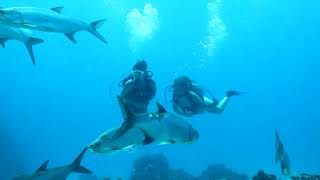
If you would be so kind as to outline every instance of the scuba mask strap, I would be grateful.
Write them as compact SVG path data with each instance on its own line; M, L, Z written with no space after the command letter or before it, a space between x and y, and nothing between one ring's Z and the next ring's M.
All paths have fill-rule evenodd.
M172 99L168 101L167 96L168 91L171 91L172 93L173 89L173 85L168 85L165 90L164 99L165 103L167 104L172 103L173 100Z

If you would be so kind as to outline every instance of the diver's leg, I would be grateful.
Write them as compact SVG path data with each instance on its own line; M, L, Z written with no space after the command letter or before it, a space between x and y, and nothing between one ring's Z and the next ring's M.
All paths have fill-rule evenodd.
M205 105L206 103L206 108L208 112L218 114L223 113L223 112L229 101L230 97L226 96L217 104L207 97L204 97Z
M231 97L236 96L243 94L243 93L236 91L228 91L226 94L226 95L218 104L206 97L204 97L205 102L207 109L207 111L211 113L215 113L219 114L223 113L223 112L229 101Z

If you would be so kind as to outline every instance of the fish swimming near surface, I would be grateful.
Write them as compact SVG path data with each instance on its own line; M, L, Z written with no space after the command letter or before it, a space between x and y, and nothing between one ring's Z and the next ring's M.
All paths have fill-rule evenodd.
M29 176L18 176L12 179L15 180L65 180L72 172L81 173L91 174L92 172L86 168L81 166L80 164L87 150L87 148L85 148L80 154L74 161L74 162L69 165L50 169L46 169L49 161L44 162L34 174Z
M28 34L21 29L15 27L11 27L7 25L1 25L0 23L0 44L4 49L6 41L11 40L16 40L20 41L24 43L28 51L31 58L32 62L34 65L36 64L33 49L33 45L34 45L45 42L41 39L36 38L26 35Z
M64 7L57 7L50 9L46 9L31 7L12 7L8 8L0 8L0 24L5 24L16 27L42 31L47 32L51 32L62 33L66 35L72 42L77 43L74 37L74 33L81 31L88 31L103 42L108 43L105 39L97 30L105 21L105 19L99 20L88 24L79 20L60 14Z
M280 162L281 167L281 171L283 175L290 175L291 171L290 166L290 162L289 157L286 151L285 150L284 146L277 131L276 132L276 150L275 161L276 163Z
M124 122L114 135L113 138L118 138L126 134L130 129L134 128L138 128L142 130L149 141L144 144L152 143L153 141L157 141L163 144L187 144L192 143L198 140L199 136L198 131L193 128L188 122L181 118L177 116L166 111L166 110L161 104L157 103L158 112L154 113L136 114L132 113L127 106L122 98L118 96L118 99L122 114L123 114Z
M148 141L143 131L137 128L133 128L129 130L123 135L117 138L113 138L113 135L117 132L119 128L111 128L100 136L92 143L88 146L91 151L98 154L112 154L118 152L131 152L135 151L138 147L147 143Z

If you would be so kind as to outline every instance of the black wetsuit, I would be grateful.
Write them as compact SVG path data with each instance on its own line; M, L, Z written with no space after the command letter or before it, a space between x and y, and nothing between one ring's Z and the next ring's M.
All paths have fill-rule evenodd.
M150 78L145 78L142 80L131 80L134 78L126 78L128 82L123 82L122 87L123 85L123 89L121 95L125 102L128 106L131 111L137 114L146 113L148 112L148 106L151 100L155 97L156 93L156 85L154 81Z

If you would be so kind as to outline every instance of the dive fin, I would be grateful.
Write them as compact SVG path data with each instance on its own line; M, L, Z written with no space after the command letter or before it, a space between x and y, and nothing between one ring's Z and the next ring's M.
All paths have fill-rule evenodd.
M74 43L77 44L77 41L75 40L74 35L76 33L65 33L65 36Z
M57 7L51 8L51 10L56 12L60 14L64 8L63 6L61 6Z
M237 96L244 94L247 94L245 92L241 92L233 90L230 90L226 92L226 96L230 98L230 97Z
M82 152L79 155L74 161L71 165L73 168L73 172L84 173L89 174L93 173L91 171L84 167L83 167L80 165L83 158L88 148L86 148L88 147L84 148Z
M157 103L158 113L167 113L167 111L161 104L157 102L156 105Z
M112 138L117 138L121 136L127 132L128 130L132 128L134 124L133 120L134 118L134 114L130 111L128 107L125 103L123 99L119 96L117 96L120 107L124 120L124 121L121 126L115 133Z
M101 19L103 20L99 20L91 23L89 27L88 31L100 40L106 44L107 44L107 42L103 36L97 31L98 28L103 25L106 20L107 19Z
M36 64L33 50L33 45L39 44L45 42L41 39L30 37L28 41L25 42L25 45L28 51L30 56L33 63L34 66Z
M49 160L46 161L38 168L36 172L46 171L47 170L47 166L49 162Z

